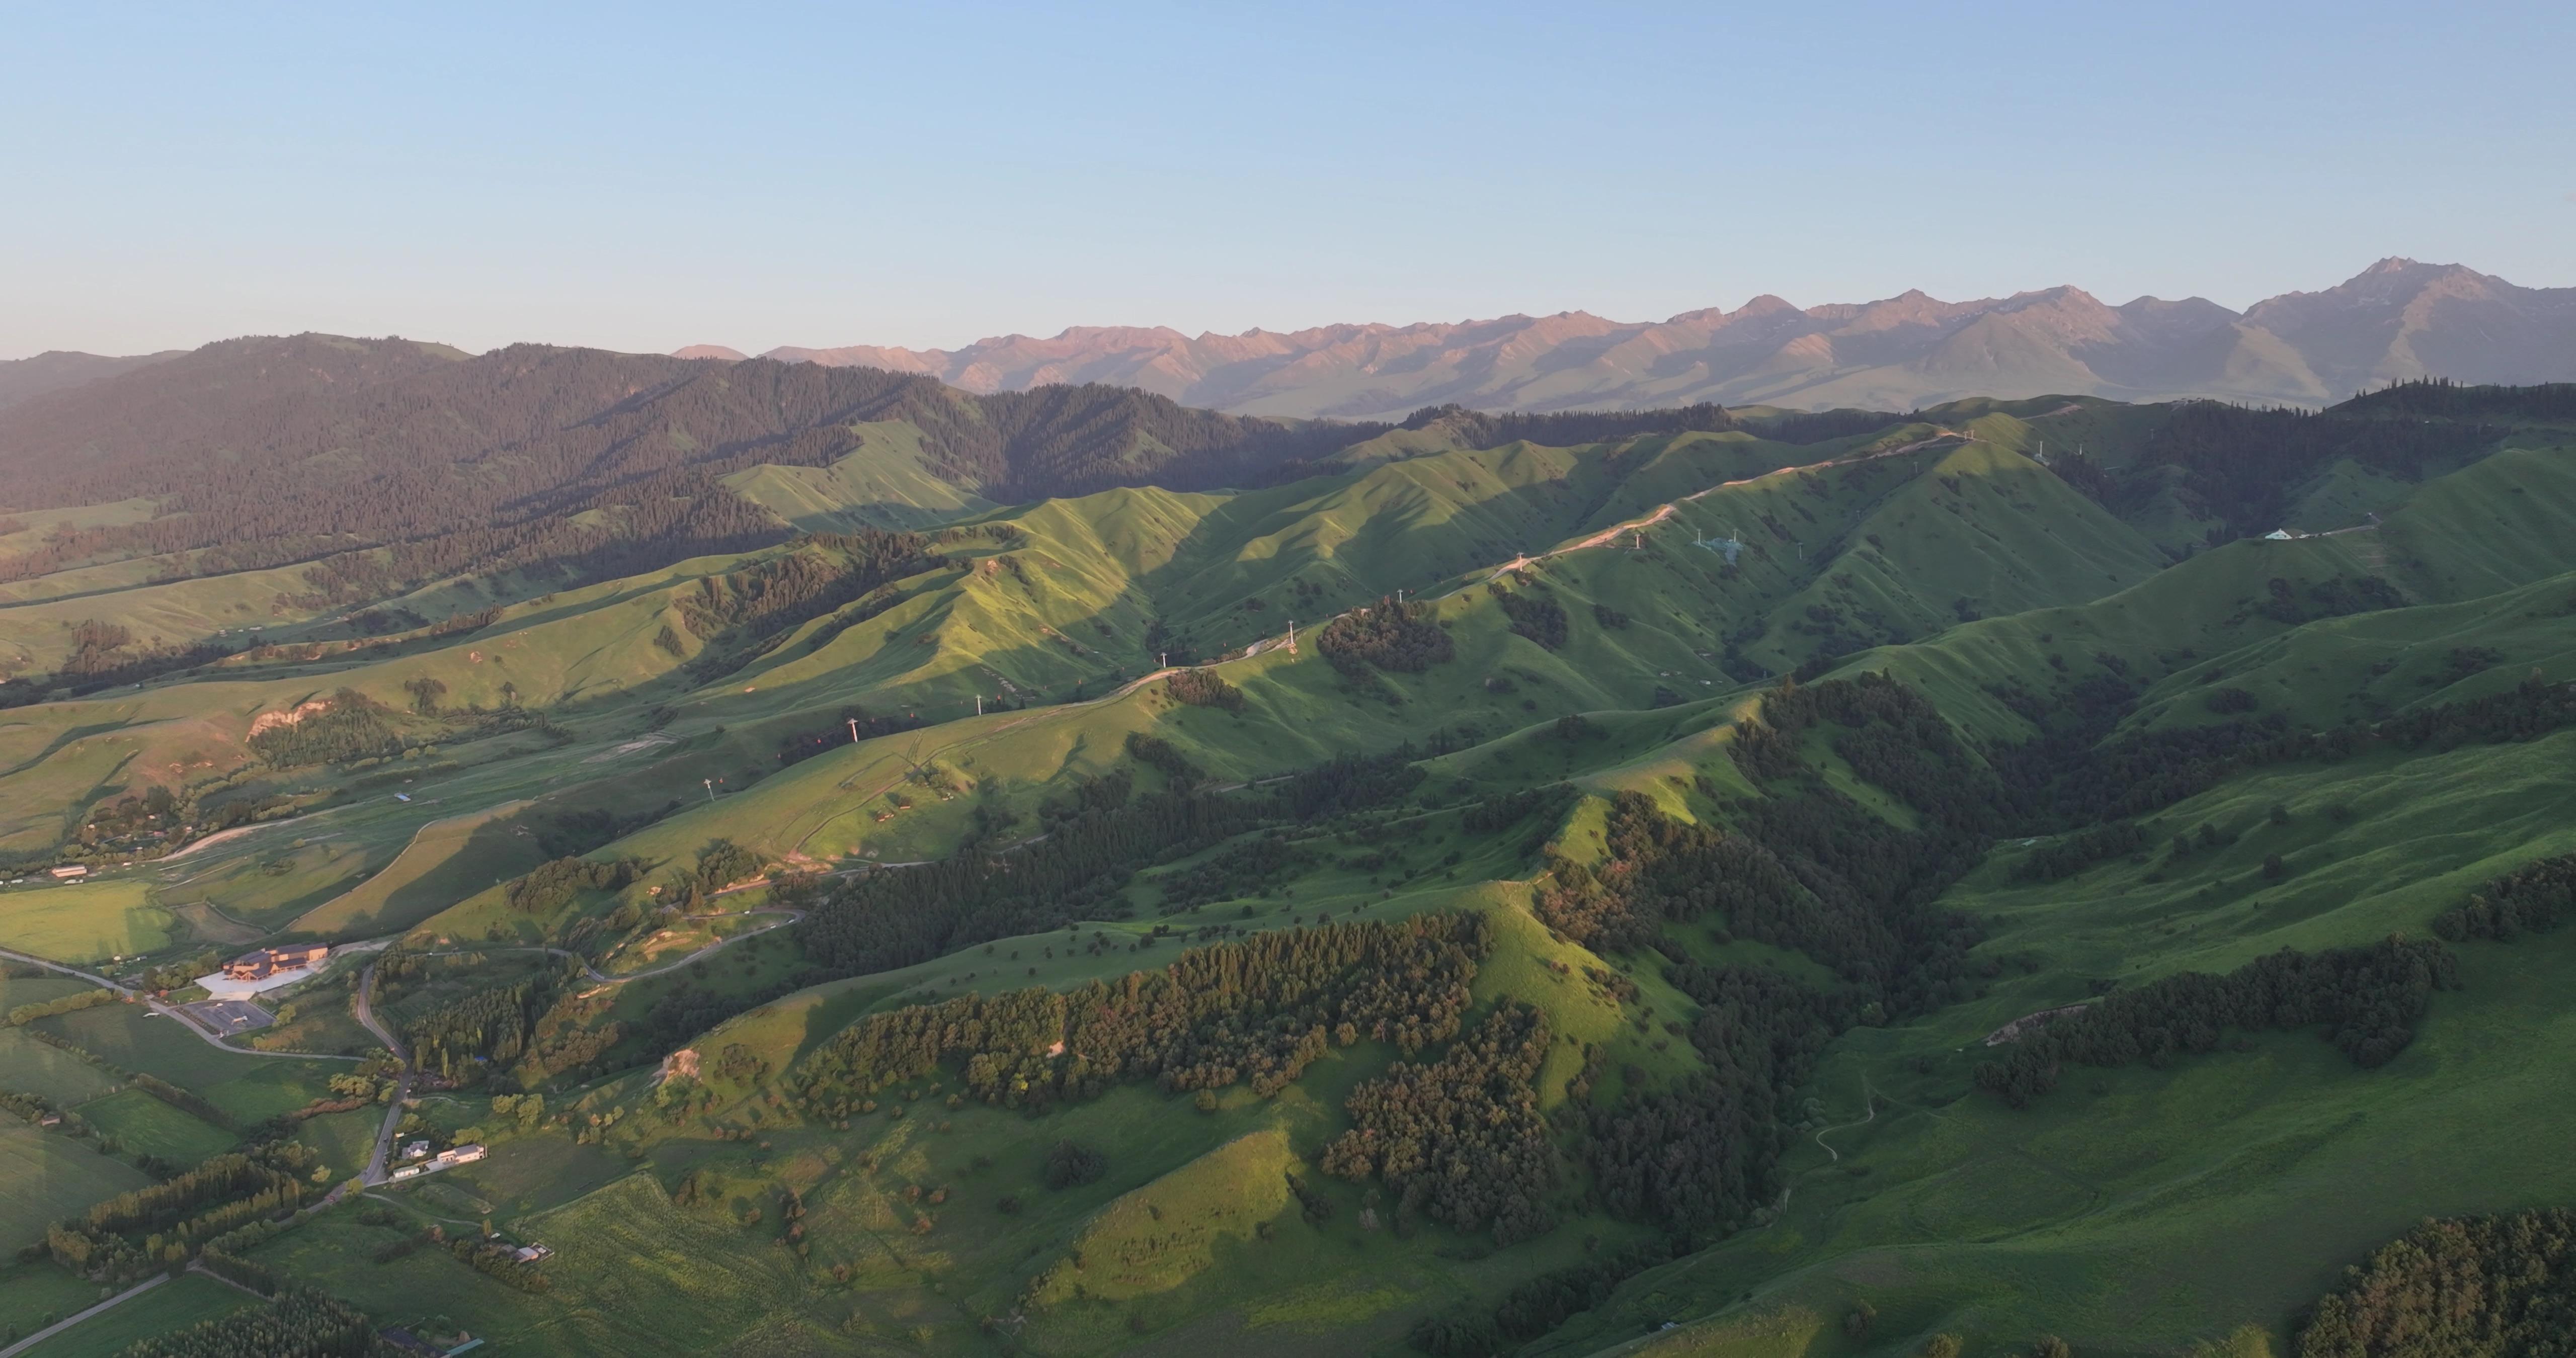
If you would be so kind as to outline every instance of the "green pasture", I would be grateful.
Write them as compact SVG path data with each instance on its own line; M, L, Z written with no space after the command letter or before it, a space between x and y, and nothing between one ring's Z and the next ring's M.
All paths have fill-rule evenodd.
M152 1182L126 1162L99 1153L92 1145L53 1129L43 1129L0 1111L0 1249L14 1250L43 1240L49 1223L85 1211L91 1204Z
M156 1076L202 1096L244 1125L298 1108L327 1093L327 1076L349 1069L348 1063L298 1060L227 1051L211 1045L175 1019L162 1017L136 1005L107 1005L36 1021L36 1026L65 1039L117 1068Z
M171 942L173 919L153 901L147 884L136 879L20 887L0 892L0 946L61 962L82 964L155 951Z
M2254 1035L2244 1048L2154 1069L2071 1070L2058 1090L2018 1113L1968 1086L1983 1034L2020 1015L2083 998L2093 977L2134 984L2177 969L2224 971L2284 945L2309 950L2413 933L2472 886L2533 856L2576 850L2565 808L2576 803L2576 733L2530 743L2252 773L2168 810L2159 822L2218 825L2236 842L2173 868L2117 861L2050 885L2009 884L2010 849L1953 891L1955 903L1988 921L1996 957L2037 959L2036 973L2007 969L1987 995L1902 1028L1854 1030L1834 1046L1814 1085L1808 1126L1789 1162L1793 1198L1782 1220L1632 1283L1614 1305L1535 1346L1533 1354L1587 1354L1665 1320L1690 1321L1693 1337L1653 1351L1718 1355L1812 1352L1903 1352L1936 1330L2001 1349L2051 1331L2086 1353L2156 1355L2253 1326L2278 1333L2351 1262L2420 1218L2569 1200L2576 1180L2528 1130L2569 1117L2569 1094L2531 1054L2576 1050L2576 1013L2559 1001L2576 934L2460 945L2466 988L2439 996L2417 1042L2387 1068L2361 1072L2311 1032ZM1867 1347L1840 1347L1839 1318L1865 1300L1881 1317ZM2271 852L2299 866L2277 883L2258 870Z
M0 1265L0 1346L46 1327L48 1315L57 1321L98 1302L100 1285L77 1277L46 1259Z
M1021 507L989 504L931 477L908 427L865 426L868 453L825 468L753 467L727 484L804 527L961 523L945 557L867 605L758 636L700 636L681 608L706 580L797 549L712 557L512 600L480 631L228 663L212 677L0 712L0 849L39 853L155 769L306 811L122 881L0 891L0 945L83 960L273 931L483 947L378 996L394 1023L557 964L524 947L575 941L611 972L652 967L762 919L681 921L617 947L597 924L619 901L595 892L546 917L511 910L499 885L536 865L546 816L607 810L629 831L594 854L640 861L639 905L725 836L773 863L844 868L946 858L978 824L1003 843L1038 833L1043 801L1122 765L1131 734L1165 740L1222 787L1473 727L1402 806L1238 897L1165 916L1170 881L1227 846L1150 867L1100 919L791 993L689 1042L705 1058L737 1045L768 1065L701 1116L665 1120L644 1069L544 1081L550 1126L502 1130L478 1088L432 1094L420 1111L439 1130L488 1135L488 1161L420 1183L328 1212L256 1251L263 1262L386 1316L444 1314L507 1353L988 1352L1051 1354L1401 1352L1408 1326L1640 1234L1584 1211L1576 1167L1557 1231L1508 1250L1433 1228L1407 1241L1363 1225L1363 1191L1312 1171L1352 1089L1395 1058L1373 1044L1334 1053L1272 1100L1233 1089L1211 1110L1137 1084L1039 1116L949 1102L942 1076L913 1081L843 1130L771 1100L813 1049L866 1012L973 992L1076 985L1167 962L1190 933L1474 908L1501 937L1473 988L1479 1005L1523 998L1607 1061L1594 1104L1693 1075L1699 1054L1665 1027L1695 1018L1653 954L1603 958L1549 932L1530 911L1543 851L1606 866L1605 799L1634 790L1677 818L1723 824L1755 787L1728 752L1771 676L1827 654L1918 686L1972 742L2029 739L2025 717L2111 679L2139 692L2132 732L2215 722L2210 693L2241 687L2263 715L2331 725L2576 675L2576 464L2553 434L2411 483L2344 463L2286 494L2291 525L2364 531L2206 547L2208 520L2170 484L2115 512L2024 454L2080 444L2124 467L2168 411L2055 398L1953 403L1867 435L1798 448L1740 433L1657 436L1583 448L1456 448L1439 428L1394 431L1307 481L1231 493L1129 488ZM2264 1034L2164 1069L2080 1070L2025 1112L1972 1092L1983 1035L2019 1016L2176 972L2411 932L2486 877L2576 844L2576 732L2521 743L2253 769L2147 819L2151 851L2039 886L2010 879L2030 844L2003 842L1944 901L1984 925L1974 994L1931 1015L1837 1039L1795 1112L1778 1216L1634 1281L1528 1353L1907 1355L1937 1331L2000 1355L2056 1331L2086 1354L2140 1358L2287 1323L2347 1263L2425 1214L2565 1202L2576 1187L2540 1129L2565 1125L2566 937L2461 947L2468 988L2440 995L2416 1045L2383 1070L2356 1071L2313 1033ZM344 1064L227 1053L132 1005L41 1020L39 1030L202 1093L243 1126L310 1103ZM268 769L245 752L249 723L347 685L428 747L359 768ZM79 1096L102 1131L169 1159L216 1132L23 1034L0 1033L0 1086ZM785 929L617 989L587 1021L627 1026L605 1067L646 1061L645 1016L680 989L762 994L809 963ZM171 637L229 625L253 579L146 586L123 561L82 567L92 599L18 587L20 622L77 605ZM1344 676L1311 643L1325 619L1401 588L1430 601L1456 657L1421 673ZM514 1290L433 1249L386 1251L424 1224L470 1231L484 1218L556 1249L543 1296ZM1166 646L1193 649L1243 695L1242 712L1178 705L1158 683L1119 693ZM1695 924L1665 939L1671 958L1776 967L1831 988L1817 963ZM1576 794L1554 820L1467 834L1465 802L1561 781ZM1921 817L1860 780L1824 730L1803 746L1825 785L1904 827ZM465 721L410 710L423 678L448 705L539 709L545 727L468 740ZM276 1038L320 1050L363 1047L329 982ZM787 762L781 741L834 732L845 707L929 724ZM1110 1174L1071 1191L1042 1187L1038 1159L1058 1136L1100 1146ZM363 1159L381 1108L305 1124L337 1173ZM2389 582L2405 607L2303 621L2297 608L2367 576ZM1488 581L1565 610L1559 649L1515 633ZM1560 1041L1538 1082L1552 1112L1583 1058ZM444 583L423 591L423 617L484 606ZM1309 1224L1285 1185L1294 1172L1335 1208ZM15 1153L113 1166L58 1136ZM2225 842L2169 861L2165 844L2206 824ZM1298 620L1303 649L1241 655ZM1861 1301L1879 1318L1857 1339L1842 1320Z
M424 825L398 856L361 885L295 919L287 928L293 933L338 938L362 938L397 932L469 895L531 869L544 858L528 831L508 818L529 804L520 800Z
M127 1153L149 1154L174 1165L193 1165L236 1144L239 1138L140 1089L128 1089L79 1106L78 1114Z
M37 1040L22 1028L0 1028L0 1089L37 1095L53 1102L58 1107L68 1107L105 1095L117 1079L74 1054Z
M51 971L36 971L35 975L13 976L0 975L0 1013L22 1005L48 1002L97 988L92 983ZM6 965L12 967L26 966L9 960Z
M27 1350L23 1358L115 1358L134 1344L264 1304L257 1296L208 1276L183 1274Z

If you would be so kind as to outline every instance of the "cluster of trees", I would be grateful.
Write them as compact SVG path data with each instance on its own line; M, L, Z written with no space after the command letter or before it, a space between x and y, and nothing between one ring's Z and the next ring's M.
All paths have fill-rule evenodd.
M246 1223L294 1209L304 1201L305 1174L316 1167L317 1155L299 1142L275 1141L216 1156L161 1183L123 1193L93 1205L83 1216L52 1224L45 1245L57 1263L79 1275L107 1281L126 1281L188 1258L200 1246Z
M134 1072L130 1078L135 1087L155 1098L214 1126L230 1130L239 1130L236 1121L230 1114L195 1092L143 1072Z
M1831 746L1861 778L1891 792L1940 824L1965 833L1991 831L2005 797L1997 776L1961 741L1947 719L1919 691L1874 671L1850 679L1803 685L1792 677L1766 693L1759 706L1759 719L1728 746L1735 763L1755 782L1812 782L1815 776L1797 752L1803 734L1821 722L1840 727Z
M1121 769L1093 782L1050 822L1047 839L1006 854L973 847L937 864L869 873L836 889L795 926L799 943L825 976L852 975L908 965L993 938L1040 931L1125 910L1117 898L1138 869L1160 858L1211 845L1255 824L1259 801L1196 791L1163 792L1128 800L1129 775Z
M1490 1311L1463 1311L1423 1318L1408 1334L1409 1346L1434 1358L1494 1358L1556 1329L1573 1316L1607 1302L1625 1279L1681 1256L1689 1248L1686 1240L1654 1239L1614 1251L1582 1263L1542 1273L1510 1288Z
M2376 1251L2348 1273L2342 1288L2321 1298L2295 1338L2296 1358L2493 1358L2561 1352L2576 1329L2576 1211L2543 1209L2501 1215L2429 1221Z
M1826 1042L1851 1024L1852 1013L1844 1003L1763 968L1686 965L1669 970L1667 977L1702 1009L1688 1034L1710 1069L1667 1090L1633 1090L1614 1106L1590 1111L1582 1151L1593 1172L1596 1196L1612 1213L1689 1232L1736 1230L1778 1196L1778 1159L1787 1146L1786 1113Z
M170 837L178 830L179 799L168 787L156 784L139 794L130 793L92 805L74 839L86 848L133 837L154 834Z
M451 1255L475 1270L518 1290L533 1293L543 1293L550 1290L551 1280L535 1265L517 1260L513 1247L501 1241L460 1236L446 1242Z
M759 874L760 862L757 856L728 838L716 837L709 840L699 851L691 876L691 884L701 892L711 894L731 884L747 880Z
M2160 1067L2179 1056L2217 1051L2226 1033L2321 1027L2327 1040L2363 1069L2386 1064L2409 1045L2435 990L2458 988L2457 959L2438 941L2391 938L2373 945L2302 953L2285 948L2223 975L2187 971L2109 996L2022 1036L2002 1059L1978 1064L1976 1084L2018 1108L2055 1087L2067 1063L2113 1068L2143 1061Z
M1462 827L1470 834L1483 835L1498 832L1543 811L1559 812L1573 800L1574 792L1568 784L1558 783L1514 792L1491 794L1468 807L1461 817Z
M1275 831L1243 839L1222 849L1197 865L1164 875L1158 883L1163 893L1162 912L1168 914L1197 910L1210 902L1245 896L1269 895L1274 885L1315 860L1315 853L1289 840L1284 833Z
M648 1009L638 1028L648 1053L656 1056L685 1046L692 1037L751 1007L753 1003L776 997L775 993L743 998L684 984L664 995Z
M1189 705L1219 708L1231 712L1242 712L1246 703L1241 691L1224 680L1212 669L1184 669L1167 677L1164 686L1166 694L1174 700Z
M1129 732L1124 739L1123 748L1126 754L1140 764L1160 771L1175 790L1183 790L1193 787L1204 780L1204 772L1175 745L1168 740L1142 732Z
M1788 682L1763 699L1760 722L1740 726L1731 749L1742 768L1775 795L1728 806L1734 829L1670 820L1642 793L1615 796L1604 830L1605 859L1588 864L1556 859L1535 904L1541 920L1595 949L1620 950L1651 946L1666 925L1717 913L1729 934L1804 952L1857 986L1887 1014L1919 1013L1957 996L1964 987L1965 953L1981 936L1972 919L1933 907L1933 898L1976 863L1999 811L1995 780L1920 697L1892 681L1872 676L1805 687ZM1822 784L1797 752L1803 731L1820 720L1842 727L1833 745L1863 778L1902 797L1922 813L1923 831L1903 830Z
M0 1109L5 1109L26 1121L33 1122L57 1111L52 1101L40 1095L4 1089L0 1089Z
M795 928L806 953L817 964L810 980L907 965L994 938L1042 931L1087 918L1125 917L1124 890L1141 868L1200 850L1265 824L1311 824L1400 800L1421 782L1424 750L1409 743L1373 756L1343 756L1273 782L1260 791L1222 794L1201 790L1201 772L1166 741L1138 733L1127 742L1129 756L1165 772L1174 785L1165 792L1134 796L1132 775L1124 766L1084 782L1040 810L1047 838L1001 853L977 844L941 863L867 875L834 890ZM1168 901L1181 910L1257 884L1260 873L1287 865L1294 851L1254 841L1164 881ZM1473 732L1444 732L1428 752L1435 754L1473 740Z
M597 1021L612 1001L613 992L585 997L582 991L565 990L539 1019L519 1064L519 1077L591 1073L628 1034L629 1026L621 1020ZM713 1025L713 1020L689 1031L695 1033ZM686 1039L684 1035L672 1043L674 1049Z
M2147 830L2134 822L2117 822L2092 828L2038 848L2023 857L2013 870L2011 879L2020 883L2043 883L2061 881L2099 863L2145 851L2151 839Z
M401 1352L381 1339L364 1311L315 1290L296 1288L279 1291L268 1305L255 1307L137 1343L122 1351L118 1358L395 1358Z
M561 978L547 971L510 984L481 989L448 1002L405 1024L405 1036L423 1070L435 1067L443 1078L453 1079L486 1063L506 1065L519 1059L527 1050L538 1023L555 1001Z
M806 645L809 653L822 650L844 632L881 614L903 601L904 597L891 582L864 596L858 603L841 608L809 634Z
M2382 748L2449 750L2460 746L2533 740L2576 722L2576 683L2551 683L2532 676L2512 688L2470 699L2423 707L2376 721L2353 721L2323 731L2294 729L2280 714L2197 726L2164 728L2103 739L2134 705L2134 690L2109 675L2098 675L2075 685L2053 703L2018 685L1996 685L1989 691L2047 732L2024 746L1988 750L1986 759L2005 774L2010 815L2036 832L2147 814L2199 793L2240 770L2291 762L2337 762Z
M1553 1039L1544 1011L1508 1000L1431 1063L1396 1062L1386 1073L1359 1084L1345 1102L1353 1127L1327 1145L1317 1165L1324 1173L1349 1180L1379 1179L1399 1197L1398 1224L1419 1213L1467 1232L1489 1230L1498 1246L1543 1234L1556 1223L1547 1199L1560 1180L1559 1155L1540 1110L1535 1080Z
M2380 416L2428 416L2453 419L2497 417L2559 421L2576 419L2576 383L2553 383L2519 386L2462 384L2447 378L2433 377L2393 382L2380 390L2361 394L2332 408L2333 413Z
M135 646L132 631L121 624L85 618L72 626L73 652L48 676L17 676L0 681L0 708L31 704L58 687L78 696L204 665L231 654L228 646L213 640Z
M1487 586L1509 620L1511 631L1549 650L1561 649L1568 639L1568 617L1563 607L1554 600L1539 594L1515 592L1496 582Z
M1893 425L1916 420L1916 414L1887 412L1850 408L1838 408L1831 410L1811 413L1788 411L1768 412L1755 416L1739 416L1744 428L1772 441L1796 444L1809 444L1875 432Z
M2063 482L2097 504L2116 510L2125 502L2124 486L2116 476L2081 450L2074 452L2061 452L2050 457L2045 465ZM1966 610L1962 610L1962 621L1974 620L1965 616Z
M247 738L249 747L270 765L281 768L383 757L401 753L402 741L384 719L382 707L360 691L345 687L335 690L320 710L306 712L299 719L272 724Z
M1415 763L1474 744L1478 738L1472 726L1439 732L1426 747L1417 747L1408 741L1376 755L1340 755L1269 785L1270 815L1300 824L1310 824L1401 801L1427 777Z
M105 987L68 995L51 1001L29 1003L12 1007L0 1021L0 1026L16 1027L35 1020L114 1002L123 998L120 992Z
M2414 418L2375 418L2382 410L2357 403L2321 414L2287 409L2254 409L2212 402L2179 403L2149 434L2132 467L2133 490L2148 489L2163 468L2179 468L2182 497L2205 516L2223 519L2225 537L2260 535L2280 525L2290 489L2337 460L2349 458L2373 470L2405 480L2419 479L2427 469L2469 458L2507 433L2502 427Z
M1107 1174L1107 1158L1100 1151L1069 1139L1059 1139L1049 1149L1041 1165L1041 1180L1049 1189L1059 1191L1096 1182Z
M1062 993L1036 987L989 997L974 995L870 1015L835 1037L797 1067L801 1098L837 1118L881 1088L956 1064L968 1095L1004 1106L1036 1106L1094 1097L1117 1081L1151 1078L1167 1091L1212 1090L1244 1082L1265 1097L1283 1088L1333 1045L1349 1046L1364 1038L1393 1043L1408 1054L1454 1035L1470 1000L1468 986L1492 939L1481 916L1433 913L1397 923L1353 922L1258 934L1248 939L1188 949L1170 966Z
M514 816L517 827L528 831L540 849L551 858L575 857L599 848L656 821L680 804L675 800L659 810L624 817L606 809L571 809L540 816Z
M1032 499L1149 481L1186 488L1239 483L1380 431L1314 422L1295 425L1189 409L1144 392L1093 385L975 396L916 375L756 360L729 366L527 344L460 361L399 340L353 346L296 338L229 341L106 389L12 408L0 422L0 473L29 507L154 498L164 518L59 532L1 569L29 575L94 557L198 552L183 568L206 574L317 560L312 589L344 604L450 574L556 566L593 579L629 574L695 555L747 549L785 537L785 524L722 486L721 477L759 463L824 466L861 445L860 422L912 422L934 473L1003 499Z
M1416 431L1438 423L1445 424L1467 447L1492 449L1521 439L1555 448L1614 441L1643 435L1729 431L1746 427L1734 413L1714 403L1645 411L1487 412L1452 403L1415 410L1397 427ZM1812 438L1789 438L1777 431L1787 423L1775 420L1763 427L1763 436L1793 442L1816 441ZM1369 429L1369 437L1385 431L1382 426ZM1795 427L1801 435L1809 428Z
M2442 938L2458 941L2473 939L2513 940L2525 934L2550 930L2576 911L2576 853L2539 860L2486 882L2459 904L2440 914L2431 925Z
M200 1251L197 1262L209 1272L263 1296L276 1297L284 1282L275 1272L264 1265L233 1252L234 1248L250 1248L258 1239L273 1238L273 1231L282 1224L272 1220L263 1221L229 1232L209 1243Z
M505 893L510 908L530 913L550 913L573 901L583 891L619 891L636 881L639 865L628 859L601 863L577 857L561 857L542 864L509 884Z
M694 636L715 644L702 652L691 668L703 678L729 673L774 644L784 632L863 599L897 579L947 565L947 559L931 551L931 539L917 534L864 529L854 534L821 534L799 537L788 551L739 570L702 578L676 602L683 627Z
M1316 647L1335 668L1351 678L1365 678L1373 668L1417 674L1454 658L1454 644L1436 620L1436 611L1430 604L1382 598L1376 605L1355 608L1330 620L1315 636Z

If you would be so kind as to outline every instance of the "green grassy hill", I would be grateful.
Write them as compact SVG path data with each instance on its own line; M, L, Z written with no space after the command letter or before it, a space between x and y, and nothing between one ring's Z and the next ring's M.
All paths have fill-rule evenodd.
M1940 1334L2000 1355L2058 1334L2082 1354L2304 1353L2299 1326L2347 1267L2425 1217L2570 1205L2545 1130L2561 1122L2567 905L2548 865L2576 852L2576 440L2536 395L2286 416L2055 399L1965 402L1783 443L1789 417L1737 417L1553 447L1453 414L1373 432L1303 478L1230 490L1126 486L1008 505L959 487L916 422L864 422L834 461L743 466L724 485L799 533L605 578L446 576L370 606L268 613L260 646L0 708L0 842L16 871L77 860L99 881L0 887L0 946L153 979L271 934L379 943L376 1009L434 1076L405 1133L491 1146L488 1159L356 1197L237 1252L391 1320L473 1332L498 1353L1915 1354ZM0 1040L0 1088L78 1105L91 1137L25 1140L14 1163L64 1168L25 1201L69 1213L150 1164L300 1140L345 1175L378 1115L328 1082L356 1065L225 1054L134 1005L28 1017ZM16 603L184 642L223 622L186 591L280 592L264 569L156 584L132 561L84 561L14 583ZM348 968L299 991L281 1050L355 1047ZM51 1002L81 984L10 977L9 1004ZM2473 928L2472 895L2526 912ZM484 1235L552 1252L510 1264Z

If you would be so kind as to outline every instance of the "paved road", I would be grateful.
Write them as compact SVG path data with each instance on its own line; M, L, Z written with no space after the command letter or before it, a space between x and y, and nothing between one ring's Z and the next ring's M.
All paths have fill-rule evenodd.
M664 974L706 957L724 948L796 922L806 916L804 911L784 908L770 909L763 908L731 913L741 915L779 914L788 917L775 923L716 941L677 960L637 972L613 975L601 972L580 954L563 949L530 945L492 945L483 947L422 952L414 955L435 956L471 955L499 951L535 951L579 961L590 980L602 984L617 985ZM701 915L690 918L716 917ZM727 890L751 889L742 887Z
M389 1182L386 1169L409 1094L420 1073L411 1056L392 1032L372 1012L372 991L377 964L371 960L360 980L355 997L355 1017L405 1066L361 1178L366 1186L373 1187ZM778 922L715 942L675 961L635 973L613 976L599 971L582 955L562 949L529 945L498 946L425 952L417 955L464 955L502 951L536 951L580 961L589 979L602 984L616 985L663 974L705 957L724 948L803 919L805 911L779 909L746 911L741 914L779 914L787 917Z
M156 1275L129 1289L79 1312L52 1326L40 1330L24 1339L0 1349L0 1358L9 1358L33 1347L45 1340L104 1311L168 1281L171 1275L165 1273Z
M86 980L144 1004L153 1011L169 1018L210 1045L230 1053L248 1056L303 1060L360 1061L363 1057L299 1052L264 1051L233 1046L202 1028L178 1008L165 1004L141 991L99 975L12 950L0 949L0 956L28 963Z
M389 1103L388 1111L373 1145L368 1163L360 1176L363 1184L370 1187L386 1182L386 1167L410 1089L418 1074L409 1054L389 1028L380 1023L372 1012L371 999L378 961L371 959L361 976L354 995L354 1015L404 1066Z

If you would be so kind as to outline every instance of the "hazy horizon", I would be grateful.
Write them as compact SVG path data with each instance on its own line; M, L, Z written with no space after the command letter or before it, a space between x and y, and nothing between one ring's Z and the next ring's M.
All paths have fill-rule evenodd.
M2398 7L2094 14L1995 5L1966 18L1863 4L1822 25L1802 14L1719 16L1667 5L1574 16L1538 6L1301 9L1294 17L1133 6L1076 16L1036 8L738 15L678 7L402 16L337 12L21 14L0 64L0 115L22 130L11 167L22 209L0 225L0 244L20 266L0 328L0 358L60 349L128 355L252 333L402 334L480 351L522 339L656 353L691 344L952 348L988 336L1127 324L1219 333L1581 311L1639 321L1776 294L1803 306L1925 291L1950 301L2070 284L2108 301L2200 295L2228 306L2334 285L2386 255L2465 265L2531 287L2576 285L2576 173L2561 143L2576 97L2553 73L2576 19L2560 9L2496 3L2430 24Z

